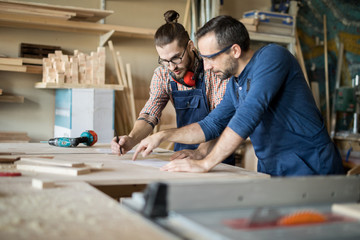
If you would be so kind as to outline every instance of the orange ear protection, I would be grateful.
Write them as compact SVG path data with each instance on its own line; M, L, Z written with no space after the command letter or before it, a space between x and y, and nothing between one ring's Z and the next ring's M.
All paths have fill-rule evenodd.
M178 83L188 87L192 87L195 86L196 82L195 83L194 73L192 71L188 71L182 79L176 79L174 75L173 74L172 72L171 74L174 80Z

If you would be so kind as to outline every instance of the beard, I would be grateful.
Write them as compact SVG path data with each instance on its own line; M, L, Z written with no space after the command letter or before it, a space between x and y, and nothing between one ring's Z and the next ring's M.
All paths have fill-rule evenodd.
M228 67L223 70L214 70L215 74L222 80L228 79L229 78L235 75L238 68L238 62L234 61L232 61L228 59L225 63L224 65Z
M172 71L170 71L171 76L176 80L180 80L180 79L184 78L184 77L188 71L191 71L191 61L187 61L187 63L183 66L185 67L178 68L178 66L176 66L176 68ZM180 71L180 73L178 74L175 73L176 71Z

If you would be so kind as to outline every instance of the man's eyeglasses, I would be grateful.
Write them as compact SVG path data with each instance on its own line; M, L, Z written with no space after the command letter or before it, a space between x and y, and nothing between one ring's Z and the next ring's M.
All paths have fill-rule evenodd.
M216 57L216 56L220 55L220 54L225 52L233 46L233 44L230 45L215 53L214 54L206 55L199 54L201 57L209 59Z
M188 43L187 43L183 52L181 56L182 57L175 57L169 60L161 59L159 56L158 61L158 63L165 66L169 66L171 61L171 63L175 64L173 65L177 65L181 63L183 59L185 53L187 49Z

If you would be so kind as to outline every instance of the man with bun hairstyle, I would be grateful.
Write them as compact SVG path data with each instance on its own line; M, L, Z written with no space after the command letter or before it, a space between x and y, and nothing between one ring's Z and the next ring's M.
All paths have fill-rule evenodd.
M316 106L313 96L306 82L299 64L296 59L287 49L275 44L269 44L256 51L250 49L250 38L245 26L239 21L229 16L219 16L210 20L196 33L200 55L204 62L204 69L211 70L223 79L231 78L226 87L226 92L222 101L207 117L200 121L181 128L161 131L141 141L133 157L134 161L141 151L145 157L162 141L167 140L193 144L220 137L210 153L204 159L175 159L160 169L170 171L207 172L233 152L246 138L250 137L256 154L258 158L258 171L274 176L294 176L342 174L344 170L339 152L329 136L322 117Z
M219 78L210 70L204 72L203 62L190 38L188 33L182 25L176 22L180 15L176 11L170 10L164 14L166 23L158 28L154 37L156 49L159 55L158 62L161 65L155 69L150 86L150 97L141 111L129 135L119 136L119 142L114 138L111 143L112 152L120 155L120 147L123 154L130 150L143 139L148 136L159 122L162 111L170 100L176 111L176 115L177 127L181 127L201 120L207 116L222 100L228 80L223 81ZM183 144L175 143L174 151L178 151L170 159L189 157L190 156L195 159L204 157L211 149L215 142L214 140L201 144ZM234 165L234 158L231 156L223 162Z

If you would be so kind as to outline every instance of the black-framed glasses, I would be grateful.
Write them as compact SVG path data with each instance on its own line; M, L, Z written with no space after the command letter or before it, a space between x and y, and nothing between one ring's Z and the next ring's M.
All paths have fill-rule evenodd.
M233 44L230 45L215 53L214 54L206 55L199 54L201 57L210 59L215 57L225 52L233 46Z
M181 63L183 59L185 53L187 49L188 43L187 43L183 52L181 56L182 57L173 57L173 58L169 60L158 58L158 63L165 66L169 66L171 61L171 63L174 63L172 64L177 65Z

